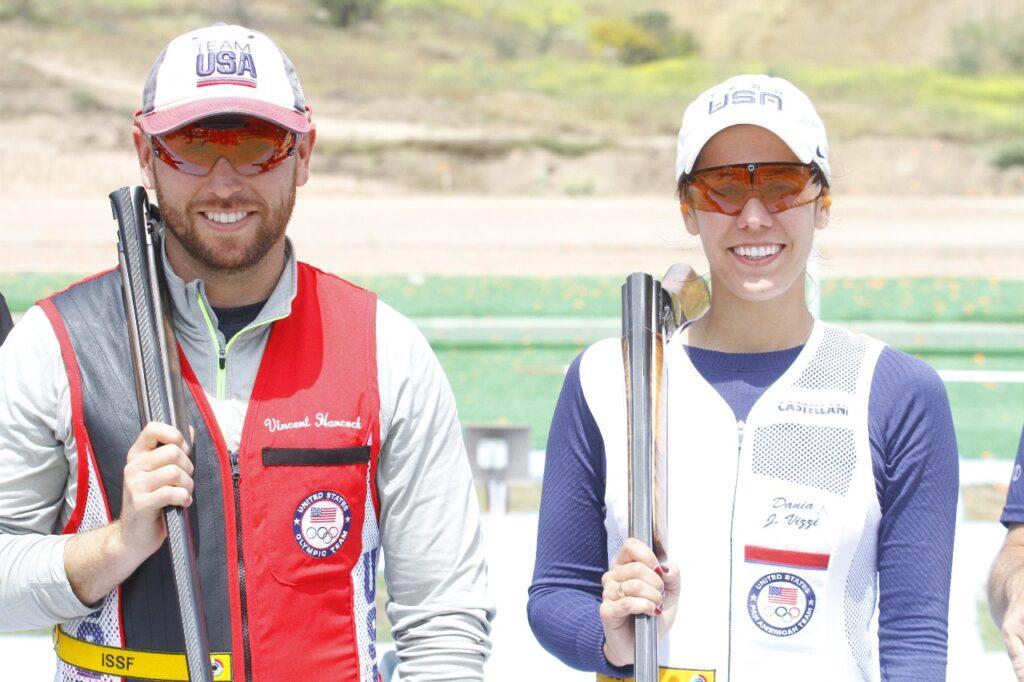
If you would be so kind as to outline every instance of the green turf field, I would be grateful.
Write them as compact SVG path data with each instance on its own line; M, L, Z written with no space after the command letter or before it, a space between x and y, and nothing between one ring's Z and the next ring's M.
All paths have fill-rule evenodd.
M420 322L433 344L453 386L463 423L513 423L530 425L532 446L542 448L567 365L593 339L616 334L620 280L611 278L450 278L358 277L356 282L378 292L381 298ZM850 324L873 334L943 370L1024 370L1024 281L933 279L829 279L822 283L822 315L826 320ZM948 383L948 389L962 456L1008 458L1015 454L1024 415L1024 383ZM21 275L0 275L0 288L14 311L22 311L40 297L77 279L74 275Z
M357 276L353 281L374 291L406 315L417 317L510 316L573 317L618 317L620 279L603 277L586 278L444 277L408 278L396 276L378 277ZM892 320L934 322L1024 322L1024 280L1004 281L981 279L886 279L844 278L823 281L822 286L822 315L829 320ZM38 298L63 287L82 276L73 274L0 274L0 288L14 310L23 310Z
M551 415L561 386L564 370L581 348L548 346L534 348L492 347L463 348L444 346L437 351L457 396L461 420L465 423L526 423L531 425L533 447L543 447ZM947 385L961 455L970 458L1011 458L1015 455L1024 419L1024 384L966 383L951 383ZM925 356L921 358L938 368L954 368L945 362L950 356ZM1024 368L1024 358L1006 358L1006 365L1016 364L1016 369Z

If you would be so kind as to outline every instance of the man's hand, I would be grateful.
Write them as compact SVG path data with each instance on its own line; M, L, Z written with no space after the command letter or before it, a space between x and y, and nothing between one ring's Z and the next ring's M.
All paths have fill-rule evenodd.
M1016 631L1010 635L1004 625L1003 634L1004 640L1014 673L1018 681L1024 680L1024 641L1022 641L1024 634L1019 627L1020 623L1018 619Z
M989 602L993 618L1000 627L1003 637L1018 682L1024 682L1024 525L1012 525L1008 533L1002 548L993 565L988 584Z
M121 541L127 554L139 554L143 560L157 550L166 538L167 532L162 510L168 506L188 507L192 501L194 467L187 454L184 437L178 430L166 424L151 421L143 430L128 452L125 469L122 507L119 522Z
M188 507L192 502L194 467L187 454L185 439L178 430L166 424L153 422L147 424L129 450L126 461L121 513L119 519L106 526L76 536L69 541L65 550L65 566L69 581L77 597L85 604L95 604L122 582L144 561L162 545L167 533L162 511L167 506Z
M634 661L635 653L634 614L646 614L659 617L659 634L663 635L672 627L676 614L680 590L680 576L678 566L670 561L660 565L652 549L631 537L624 544L609 570L602 576L603 598L599 611L605 633L605 658L614 666L631 665Z

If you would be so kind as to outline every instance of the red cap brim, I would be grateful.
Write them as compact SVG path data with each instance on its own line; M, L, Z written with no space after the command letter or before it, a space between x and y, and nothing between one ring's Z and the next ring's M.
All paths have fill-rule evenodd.
M196 101L143 115L139 119L143 131L150 135L157 135L169 132L200 119L214 115L235 113L255 116L269 121L296 133L307 133L310 128L310 122L306 112L300 112L266 102L248 98L234 97L236 98L213 98Z

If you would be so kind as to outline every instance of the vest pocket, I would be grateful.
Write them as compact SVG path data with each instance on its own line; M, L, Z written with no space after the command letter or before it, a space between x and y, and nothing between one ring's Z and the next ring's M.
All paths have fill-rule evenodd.
M282 585L310 587L319 584L335 584L347 574L360 557L369 486L373 484L368 474L371 451L369 446L358 445L345 447L263 447L258 475L261 480L249 490L265 491L250 506L243 502L243 509L253 509L250 519L257 530L255 541L259 558L274 581Z
M370 446L355 446L357 447L334 448L264 448L262 452L263 466L323 466L368 463L370 459L371 450Z

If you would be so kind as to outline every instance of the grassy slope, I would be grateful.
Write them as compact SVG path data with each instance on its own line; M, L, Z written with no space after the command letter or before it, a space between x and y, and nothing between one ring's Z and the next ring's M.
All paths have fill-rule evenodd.
M279 0L244 9L245 18L258 28L272 33L294 60L320 115L410 120L430 125L524 128L552 133L581 133L600 137L675 132L682 103L707 86L738 71L767 71L792 78L806 88L830 122L832 135L849 138L864 133L929 137L993 144L1024 135L1024 75L957 76L920 60L887 63L883 49L876 59L828 63L799 57L800 52L769 43L752 55L724 58L714 36L705 34L703 52L716 58L673 58L629 67L593 50L586 35L594 20L656 9L675 9L674 2L639 0L625 5L607 0L389 0L380 19L345 31L324 25L310 1ZM119 117L134 104L130 86L141 83L158 46L175 33L216 20L232 19L230 7L211 13L204 3L149 0L39 0L37 22L0 22L0 43L21 70L30 77L38 59L95 67L95 73L119 73L127 88L121 97L83 83L71 85L70 106ZM884 41L894 26L860 26L850 41ZM730 3L738 22L745 15L739 3ZM47 92L44 110L60 99ZM950 23L957 21L957 9L950 7Z

